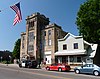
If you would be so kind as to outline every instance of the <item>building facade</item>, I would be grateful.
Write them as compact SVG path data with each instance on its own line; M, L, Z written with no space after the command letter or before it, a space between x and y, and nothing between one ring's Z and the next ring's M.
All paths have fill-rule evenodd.
M85 63L93 63L93 59L96 53L97 48L97 44L91 44L85 41L84 41L82 36L77 36L73 35L70 33L68 33L64 38L60 39L58 39L58 50L55 54L55 58L57 63L66 63L72 65L79 65Z
M37 12L37 13L32 14L32 15L27 17L26 20L26 32L22 32L21 35L21 40L20 55L20 60L23 59L37 60L37 61L41 63L41 61L47 62L46 63L46 64L50 64L55 62L55 52L58 51L58 44L57 39L63 38L67 33L63 31L61 27L54 23L55 24L49 24L50 21L48 20L50 19L41 14Z

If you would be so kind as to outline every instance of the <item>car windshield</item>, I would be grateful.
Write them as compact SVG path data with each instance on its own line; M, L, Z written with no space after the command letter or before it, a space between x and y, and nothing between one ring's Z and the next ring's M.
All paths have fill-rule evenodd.
M22 63L25 63L27 61L22 61Z
M57 66L59 64L51 64L51 66Z

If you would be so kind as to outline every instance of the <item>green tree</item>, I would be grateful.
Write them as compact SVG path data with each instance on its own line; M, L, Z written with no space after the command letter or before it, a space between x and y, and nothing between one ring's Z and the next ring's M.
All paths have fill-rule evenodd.
M78 27L79 31L79 34L83 36L84 40L85 40L91 43L97 43L98 45L97 52L94 58L94 63L96 64L100 64L100 61L97 60L100 58L100 0L87 0L87 1L80 5L80 8L77 14L76 23Z
M12 55L13 55L14 58L19 59L20 57L20 47L21 39L18 39L15 43L15 44Z
M80 35L82 35L85 40L92 43L96 43L100 44L100 0L86 0L88 1L84 2L85 3L81 5L79 10L77 14L77 18L76 23L78 27Z

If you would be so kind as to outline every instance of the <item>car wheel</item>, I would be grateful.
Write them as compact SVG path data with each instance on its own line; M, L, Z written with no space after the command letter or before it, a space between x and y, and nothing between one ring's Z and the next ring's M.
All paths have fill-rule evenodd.
M62 68L58 68L58 71L61 72L62 70Z
M27 67L30 68L29 64Z
M21 67L23 66L19 65L20 68L23 68Z
M99 75L99 72L98 71L94 71L94 75L97 76Z
M47 66L46 70L50 70L49 66L48 68Z
M75 70L75 73L79 74L81 72L78 70L79 69Z

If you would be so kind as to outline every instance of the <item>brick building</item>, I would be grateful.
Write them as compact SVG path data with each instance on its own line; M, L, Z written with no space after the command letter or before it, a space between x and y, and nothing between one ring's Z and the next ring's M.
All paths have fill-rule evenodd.
M37 12L37 13L32 14L31 16L27 16L26 21L26 32L22 32L21 35L21 44L20 55L20 59L26 59L37 60L39 62L44 61L47 63L45 64L50 64L55 62L55 54L54 54L57 50L58 52L58 43L57 39L63 38L67 33L68 32L64 32L61 27L54 23L55 24L49 24L50 21L48 20L50 19L41 14Z

